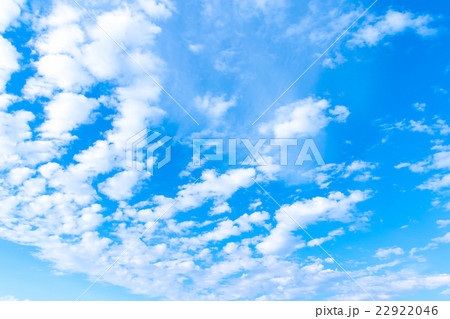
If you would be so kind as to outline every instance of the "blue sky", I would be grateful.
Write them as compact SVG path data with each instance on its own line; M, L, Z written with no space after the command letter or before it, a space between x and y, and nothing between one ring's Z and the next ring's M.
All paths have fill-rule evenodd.
M116 1L80 1L66 0L43 1L3 0L0 9L0 300L75 300L98 278L98 282L83 295L82 300L343 300L448 300L450 295L450 217L449 70L449 6L442 2L380 0L364 14L373 1L330 0L290 1L258 0L189 2L162 0ZM129 164L127 141L145 128L171 137L171 162L150 174ZM192 165L192 142L197 138L238 139L238 165L229 165L227 147L222 161L203 161L200 167ZM314 139L326 165L308 162L301 166L293 164L305 139ZM241 163L248 154L241 140L267 139L260 152L266 163ZM290 138L300 142L289 148L288 165L279 165L279 155L268 140ZM339 36L343 35L262 117L263 113ZM161 149L154 155L156 164L165 156ZM101 278L97 277L121 256Z

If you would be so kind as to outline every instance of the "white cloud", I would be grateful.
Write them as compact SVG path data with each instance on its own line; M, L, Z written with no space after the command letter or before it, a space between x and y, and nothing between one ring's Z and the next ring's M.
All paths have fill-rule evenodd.
M0 60L0 94L4 92L6 84L9 80L12 73L19 70L18 60L20 56L15 47L7 40L0 35L0 56L2 57Z
M353 283L346 282L345 275L330 264L328 269L320 260L312 262L300 258L280 259L269 251L278 253L306 246L301 232L277 210L273 229L271 225L271 213L257 210L262 201L247 202L252 213L237 215L210 216L209 221L201 222L190 211L209 204L213 213L225 213L231 210L228 199L250 187L262 168L235 169L224 172L205 170L199 181L180 186L173 198L154 194L160 190L156 187L147 200L133 204L125 200L132 199L145 175L125 169L125 141L141 129L150 125L157 127L166 113L159 107L160 89L133 64L122 56L120 51L77 7L57 2L47 17L33 17L34 40L28 43L37 52L37 75L29 79L23 92L31 98L46 97L44 125L40 114L35 115L24 110L4 112L17 98L4 95L0 96L0 167L9 173L1 177L0 190L0 238L36 247L39 258L53 263L59 271L83 273L94 279L127 248L128 252L103 278L106 282L128 288L134 293L161 299L290 299L309 298L326 289L332 293L353 293ZM170 16L175 10L169 1L143 0L131 5L126 3L110 12L104 12L102 6L95 6L96 19L154 76L161 76L164 63L151 52L154 37L162 30L150 21ZM328 197L305 199L283 207L305 225L323 221L352 222L359 222L353 211L357 203L369 197L369 192L350 191L348 195L333 191ZM350 113L345 106L330 107L327 101L310 99L292 106L295 124L313 122L305 129L288 128L294 134L317 134L332 121L344 122ZM109 104L112 116L104 119L112 126L109 130L101 132L102 138L78 150L70 150L61 164L55 163L64 150L56 139L70 138L76 129L92 120L92 113L101 103ZM211 119L221 119L236 103L236 97L206 95L199 98L200 109ZM85 90L104 81L114 85L107 97L93 99L81 98ZM362 162L333 168L342 176L372 170L375 164ZM282 2L264 1L251 1L251 8L268 13ZM444 286L447 278L443 274L441 284L434 278L415 276L429 285L415 283L412 288ZM118 202L117 212L110 212L100 205L102 198L99 192ZM143 230L173 203L173 210L140 239ZM307 244L312 246L343 234L343 227ZM288 115L268 129L274 133L276 124L290 123ZM383 293L387 290L394 295L397 290L374 285ZM265 171L267 177L277 168L273 165ZM226 240L226 246L207 244ZM265 249L265 255L255 251L255 246ZM399 283L408 276L392 278ZM322 183L328 183L323 175ZM330 281L338 284L330 287Z
M241 168L237 169L232 169L219 176L215 170L207 170L203 172L199 183L186 185L177 193L175 209L182 211L201 206L205 201L212 198L220 201L224 201L231 197L237 190L251 186L255 175L255 170L252 168Z
M70 139L71 135L68 133L82 124L88 122L92 111L99 106L97 100L80 95L71 93L60 93L44 107L47 119L38 129L44 138L66 139Z
M421 103L417 102L413 104L414 108L419 111L424 111L426 106L426 103Z
M434 238L433 241L439 243L450 243L450 232L449 232L444 235L445 236Z
M331 183L339 178L346 178L353 177L353 180L360 182L365 182L371 180L375 180L380 179L372 175L372 171L377 167L377 163L373 163L360 160L356 160L348 164L344 163L336 164L332 163L323 165L313 169L307 171L302 174L305 179L309 182L312 181L316 183L321 188L328 188Z
M412 292L423 289L432 290L443 287L449 287L450 283L450 274L445 274L425 275L419 274L409 269L403 269L395 272L390 272L377 276L371 275L358 278L359 284L365 287L370 287L370 292L378 299L383 299L383 300L395 298L397 296L404 296L405 293ZM358 291L347 291L347 292L333 298L337 300L364 300L368 296Z
M133 81L141 86L143 81L136 81L136 74L144 78L144 72L133 62L128 58L124 57L120 48L111 40L110 36L119 44L126 47L128 54L145 66L147 72L153 73L156 64L161 64L161 60L154 56L149 50L147 46L152 44L155 36L162 30L151 22L137 7L130 8L126 5L112 11L100 12L96 20L101 26L102 30L83 14L77 7L58 2L48 16L37 20L35 28L40 32L34 40L35 45L40 55L39 60L35 62L39 76L28 79L24 92L30 99L39 96L50 96L55 88L61 88L67 91L77 92L87 88L95 82L95 78L101 80L115 80L126 85ZM148 9L159 9L151 12L153 16L166 15L161 9L170 6L169 2L142 1L141 5Z
M93 80L87 71L83 66L70 56L62 54L50 54L40 58L36 63L37 71L44 78L36 78L39 80L44 81L57 88L60 88L67 91L78 91L93 84ZM25 87L25 92L33 90L31 87ZM31 86L33 82L27 82L27 86Z
M91 146L87 149L82 151L74 156L74 160L78 162L78 164L74 165L79 175L94 176L111 171L115 166L121 166L117 161L118 156L115 153L116 151L111 144L104 140L98 140Z
M394 168L399 169L404 168L406 167L410 169L410 171L417 173L425 172L429 170L428 163L429 165L430 161L431 160L427 159L426 160L418 162L413 164L409 163L401 163L395 166L394 167Z
M314 0L308 2L307 8L305 8L306 14L303 14L299 22L291 25L287 28L286 35L290 37L297 37L301 42L308 41L324 48L320 52L340 35L350 25L360 16L364 9L362 6L357 6L344 2L337 6L329 1ZM428 15L415 15L410 12L402 12L390 10L383 16L365 15L365 21L359 29L351 34L351 38L347 42L347 46L351 48L355 46L373 46L381 42L386 36L390 36L398 34L408 29L412 30L422 36L428 36L437 32L437 30L429 27L432 17ZM322 61L322 65L326 67L333 68L347 61L341 52L341 48L335 47Z
M189 48L190 51L194 53L198 53L202 51L204 49L204 45L200 44L189 44L188 48Z
M358 175L354 177L354 181L362 182L366 182L370 180L377 180L380 178L372 175L370 172L366 171L360 175Z
M227 213L231 212L231 209L228 203L226 202L216 205L210 210L209 214L212 215L216 215L220 214Z
M330 56L323 59L322 65L331 69L333 69L337 67L337 66L346 62L347 60L341 53L337 52L336 53L334 57Z
M373 163L363 161L359 160L355 160L357 161L354 161L345 168L345 172L343 176L345 179L356 172L358 175L354 177L354 180L357 181L363 182L367 181L371 179L377 179L377 177L373 177L371 174L370 170L371 170L375 169L377 165Z
M330 109L329 112L330 114L335 116L334 120L338 122L345 122L347 118L350 114L349 110L344 106L339 105L334 108L335 109Z
M29 98L46 97L50 100L44 107L46 117L43 124L30 130L29 122L35 119L33 113L22 110L8 113L0 112L0 167L10 169L4 186L0 186L2 213L2 222L0 226L0 236L11 241L36 246L42 259L53 262L56 268L68 272L74 271L95 275L109 264L110 254L116 254L115 249L109 250L112 240L99 235L94 231L106 221L100 213L103 208L97 202L99 198L92 181L98 175L124 165L125 140L150 123L157 123L165 113L155 105L161 90L138 68L121 55L120 50L85 16L75 7L57 2L48 17L37 16L33 19L34 39L28 43L40 55L35 64L37 71L36 76L28 79L23 91ZM70 132L82 125L90 122L93 110L100 105L98 100L84 97L85 89L100 79L114 79L117 88L108 100L112 109L116 107L112 130L103 133L106 139L95 141L93 145L72 158L79 163L71 163L64 167L52 161L63 151L54 139L69 138ZM129 46L130 53L153 73L163 62L151 53L148 46L160 29L148 21L144 13L137 13L133 10L124 9L108 14L100 14L99 20L122 42ZM114 199L119 200L125 196L132 196L134 181L132 177L118 173L98 186ZM1 95L1 112L18 99L10 95ZM39 167L36 175L26 166L32 166L47 162ZM104 66L107 71L95 73ZM10 61L8 67L15 66L14 61ZM13 186L6 189L6 182ZM114 247L120 247L119 240ZM147 249L152 254L154 249ZM89 45L100 43L95 47Z
M450 169L450 151L441 151L434 154L433 153L431 168L434 169Z
M109 178L98 186L100 191L105 194L110 198L114 200L121 200L128 199L134 196L133 189L138 182L140 177L140 173L136 171L132 170L127 170L118 173L113 176Z
M216 120L221 119L230 108L236 106L236 98L232 96L230 100L226 100L224 95L215 97L211 96L211 93L207 93L206 95L202 97L198 96L195 98L194 103L195 107L211 119Z
M258 12L261 12L267 15L272 15L274 14L286 6L286 0L234 0L234 4L238 7L238 10L243 14L249 15L249 16L253 15Z
M21 100L21 98L17 96L9 94L0 93L0 111L5 110L11 105L15 103L16 102Z
M297 248L304 246L304 242L292 234L296 231L301 232L298 227L297 223L305 228L309 225L322 221L336 221L348 223L355 219L352 213L357 203L366 200L369 196L369 192L353 191L347 196L339 192L331 192L328 197L316 197L310 200L298 201L290 205L283 205L276 213L275 218L277 222L276 226L272 229L269 236L255 247L264 254L276 254L287 255Z
M410 12L400 12L393 10L389 10L384 16L372 18L375 22L367 23L353 34L353 38L347 42L352 45L365 46L373 46L379 43L383 38L400 33L408 29L410 29L422 36L428 36L434 34L437 30L427 27L432 20L432 18L428 15L420 15L416 16Z
M437 220L436 224L437 223L439 225L438 228L443 228L449 225L450 225L450 220Z
M132 10L126 6L124 6L112 11L102 13L98 18L97 22L110 36L127 48L132 47L141 46L141 47L152 43L156 35L161 32L161 28L154 24L141 13ZM105 39L104 31L93 25L90 31L91 37L98 40ZM153 14L157 14L155 11Z
M82 10L76 7L66 3L62 2L57 2L53 8L52 12L47 16L41 17L37 22L37 26L40 30L49 26L54 27L72 23L79 22L81 17L83 14Z
M209 241L220 241L228 238L232 236L238 236L243 232L247 232L252 230L252 225L260 225L269 218L269 214L266 212L255 212L250 215L244 214L234 221L228 219L219 223L218 226L211 231L201 236L200 240Z
M158 125L167 113L160 108L153 105L159 96L160 89L147 77L137 77L129 86L117 88L118 108L119 113L115 116L112 124L114 129L107 134L108 140L113 143L119 148L125 150L127 140L138 132L150 125Z
M402 249L399 247L393 247L391 248L382 248L378 249L375 255L375 257L380 258L386 258L391 255L403 255L404 253L403 249Z
M446 125L446 121L439 118L437 118L436 122L437 123L433 126L435 130L439 131L439 134L446 136L446 135L450 134L450 127L447 123Z
M362 12L361 8L355 8L342 2L338 7L326 1L313 0L308 2L306 10L307 10L307 14L301 16L300 21L288 27L286 33L289 36L293 36L300 37L313 43L322 45L327 44L337 38Z
M144 11L146 12L149 17L154 18L167 18L171 16L173 10L174 10L173 6L171 2L167 0L139 0L139 3Z
M446 234L440 237L433 238L426 246L419 248L412 248L410 252L410 256L416 258L420 261L425 261L425 259L421 256L415 256L416 253L429 250L432 249L437 249L439 245L439 244L443 244L450 243L450 232L447 232ZM437 222L439 226L440 224L439 228L443 228L447 225L446 221L442 220Z
M400 262L399 260L395 260L393 261L388 263L382 264L377 265L368 267L365 269L369 272L377 272L382 269L387 268L393 267L401 263Z
M39 52L44 55L50 55L65 54L75 56L80 54L80 45L84 42L86 38L84 33L79 25L75 24L63 24L65 25L60 25L56 28L50 28L47 33L44 33L41 37L36 40L35 46L38 51Z
M344 235L345 233L343 228L342 227L340 228L335 230L328 233L328 236L324 237L316 238L312 240L310 240L307 244L307 246L312 247L322 245L324 242L329 241L334 239L335 237Z
M448 150L448 146L439 144L432 147L432 150L437 150L437 152L423 160L413 164L409 163L401 163L395 166L396 169L398 169L406 167L413 172L418 173L422 173L427 172L431 170L446 170L450 169L450 151ZM448 188L450 185L450 174L441 174L439 173L434 175L423 183L417 187L420 189L425 190L439 191L442 189Z
M424 120L419 121L411 120L410 119L410 124L409 129L414 132L424 132L428 134L432 134L434 133L432 128L427 125L423 124L424 122Z
M94 205L87 207L83 208L80 212L80 218L78 222L78 224L80 228L83 232L94 230L103 223L104 219L102 215L98 213L104 209L98 204L94 204Z
M422 190L427 190L438 191L444 188L446 188L450 187L450 174L440 175L441 174L437 174L422 184L417 187Z
M20 145L24 145L24 141L32 137L32 133L29 124L35 118L32 112L20 110L10 113L0 112L0 153L2 154L0 157L0 168L4 169L18 164L21 160L21 155L17 152L20 151Z
M23 4L25 0L2 0L0 3L0 33L3 33L19 16L21 11L21 7Z
M17 186L20 185L26 180L33 174L34 174L34 170L27 167L18 167L11 170L8 175L8 182L13 185Z
M254 210L258 208L258 207L262 205L262 203L260 199L258 199L256 200L249 205L249 210Z
M425 119L419 120L409 120L407 124L405 119L392 125L384 125L386 130L398 129L399 130L408 130L408 131L424 133L431 135L438 134L446 136L446 135L450 134L450 128L447 124L445 120L443 120L436 116L434 124L425 124Z
M344 170L345 164L326 164L308 171L303 174L307 179L315 182L321 188L327 188L332 182L335 176L340 173ZM341 176L345 176L342 173Z
M305 99L297 101L288 105L280 107L275 110L274 120L261 124L259 128L260 133L265 134L272 134L277 138L312 137L316 135L332 121L344 122L350 113L345 106L336 106L333 110L330 104L326 99L318 100L310 97Z

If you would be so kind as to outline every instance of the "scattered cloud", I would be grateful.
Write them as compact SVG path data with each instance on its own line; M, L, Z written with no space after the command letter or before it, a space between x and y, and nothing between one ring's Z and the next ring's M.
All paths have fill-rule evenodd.
M307 246L312 247L321 245L325 242L328 241L333 240L336 238L335 237L344 235L345 233L344 229L342 227L340 228L335 230L328 233L329 234L325 237L316 238L312 240L310 240L307 244Z
M255 247L264 254L273 254L288 255L298 248L302 248L305 245L301 237L293 235L296 231L301 234L298 224L305 228L310 225L323 221L337 221L347 223L354 221L355 219L351 212L355 209L356 204L369 198L371 192L353 191L347 196L340 192L336 192L330 193L328 197L316 197L310 200L298 201L290 205L283 205L275 214L276 225L271 231L269 236Z
M437 220L438 228L444 228L449 225L450 225L450 220Z
M403 249L402 249L399 247L394 247L390 248L382 248L378 249L375 255L375 257L380 258L386 258L390 256L391 255L403 255L404 253Z
M20 56L15 47L6 39L0 35L0 55L2 58L0 61L0 93L4 92L6 84L9 80L12 73L19 70L18 60Z
M236 106L236 97L233 97L227 101L224 95L215 97L210 94L212 93L208 93L202 97L198 96L195 98L194 103L195 107L204 114L211 120L216 121L220 120L230 108Z
M273 120L264 123L259 126L260 133L265 134L273 134L275 138L314 137L332 121L345 122L350 113L348 109L344 106L339 105L332 109L329 101L324 99L320 100L309 97L305 99L297 101L288 105L280 107L275 110L275 115Z
M434 238L433 241L439 243L450 243L450 232L449 232L444 235L445 236Z
M413 104L414 108L417 110L422 112L425 111L426 105L426 103L421 103L417 102Z
M348 45L365 46L372 46L376 45L386 37L394 35L405 31L409 29L422 36L429 36L435 34L437 30L428 26L433 19L428 15L417 15L417 16L410 12L401 12L393 10L389 10L384 16L376 17L372 16L368 21L354 33L352 39L348 41Z

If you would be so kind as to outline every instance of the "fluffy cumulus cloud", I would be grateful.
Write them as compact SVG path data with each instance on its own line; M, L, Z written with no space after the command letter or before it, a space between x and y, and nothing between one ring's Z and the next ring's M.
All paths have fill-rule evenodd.
M139 179L139 173L135 171L130 171L126 170L116 174L112 177L108 178L106 181L99 184L99 189L102 193L107 195L110 199L118 200L129 199L133 194L133 188L137 183Z
M436 33L436 30L428 26L433 19L428 15L420 15L416 16L410 12L401 12L393 10L389 10L384 16L378 17L372 17L372 21L367 23L354 34L352 39L349 42L349 44L361 46L372 46L378 44L381 40L387 36L394 35L409 29L422 36L428 36Z
M356 220L352 213L357 203L366 200L369 196L369 192L353 191L347 197L345 194L338 192L331 193L328 197L317 197L310 200L300 201L296 202L291 205L283 205L276 213L275 218L277 221L276 227L271 230L270 235L257 245L257 249L265 254L279 254L284 255L292 253L296 249L301 248L305 245L300 236L294 234L298 231L299 227L305 228L310 225L322 221L337 221L347 223ZM310 245L317 245L321 243L319 238ZM328 236L335 236L338 234L332 234Z
M84 96L71 93L62 93L57 95L45 106L45 110L47 119L38 130L41 132L43 138L64 139L71 136L68 133L82 124L88 122L90 116L92 112L99 104L95 99L89 99Z
M332 121L345 122L350 113L348 109L344 106L339 106L331 107L329 100L321 99L307 98L276 109L274 119L260 125L259 130L262 134L270 134L277 138L302 138L315 136Z
M0 54L2 58L0 62L0 93L4 92L6 84L9 80L13 72L19 70L18 60L20 56L15 47L7 40L0 35Z
M0 32L4 32L19 16L21 12L21 7L24 4L25 0L4 0L0 5Z
M97 26L76 7L56 0L46 13L33 20L34 37L29 42L37 54L31 64L36 73L27 79L22 91L25 98L32 102L37 99L42 102L42 113L33 113L22 109L8 110L20 99L10 94L1 95L0 130L0 145L1 149L0 166L2 170L1 203L5 205L1 212L2 222L0 236L5 239L38 247L40 258L52 261L60 270L86 272L90 263L83 255L96 259L108 250L103 261L93 268L95 273L108 262L108 254L115 254L111 239L99 235L98 228L106 221L102 214L105 209L99 202L100 194L105 194L113 200L121 200L131 196L131 191L142 177L134 171L123 171L111 176L95 187L92 182L98 175L124 169L126 140L138 130L151 122L156 123L164 116L164 112L148 102L156 102L160 88L136 66L130 69L131 63L122 56L121 49ZM147 66L150 70L156 68L163 62L150 51L154 37L160 30L148 17L146 12L150 10L152 17L168 17L171 9L163 3L141 1L144 7L130 7L125 3L117 10L98 12L98 23L114 38L125 45L134 58ZM92 145L70 152L73 161L62 165L58 161L67 152L63 147L80 136L74 132L84 125L90 126L98 120L95 110L107 103L115 116L109 128L101 134L93 130ZM0 50L3 58L0 64L0 85L2 92L12 73L19 70L20 55L10 41L0 35ZM22 4L16 1L1 1L0 31L5 31L19 17ZM92 87L106 80L117 83L111 87L108 98L93 96ZM161 14L156 14L150 7L157 8Z

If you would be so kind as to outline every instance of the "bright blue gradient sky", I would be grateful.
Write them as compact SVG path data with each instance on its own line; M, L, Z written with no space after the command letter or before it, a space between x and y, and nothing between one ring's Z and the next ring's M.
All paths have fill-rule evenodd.
M0 5L0 262L0 300L74 300L126 249L126 253L81 299L86 300L365 300L448 300L450 295L450 205L449 82L450 62L448 58L450 6L444 1L378 1L265 115L252 124L373 2L369 1L337 0L290 1L286 0L194 1L153 0L119 1L77 1L89 14L71 0L37 1L3 0ZM240 142L238 150L238 165L204 161L201 167L191 166L193 138L248 138L254 143L261 138L313 138L326 164L293 165L301 146L290 148L288 166L281 166L274 148L262 148L261 153L270 165L241 164L247 153ZM126 159L128 138L146 128L172 137L172 161L151 175L130 167ZM150 75L189 112L188 116L149 76ZM310 239L291 219L302 225L315 240Z

